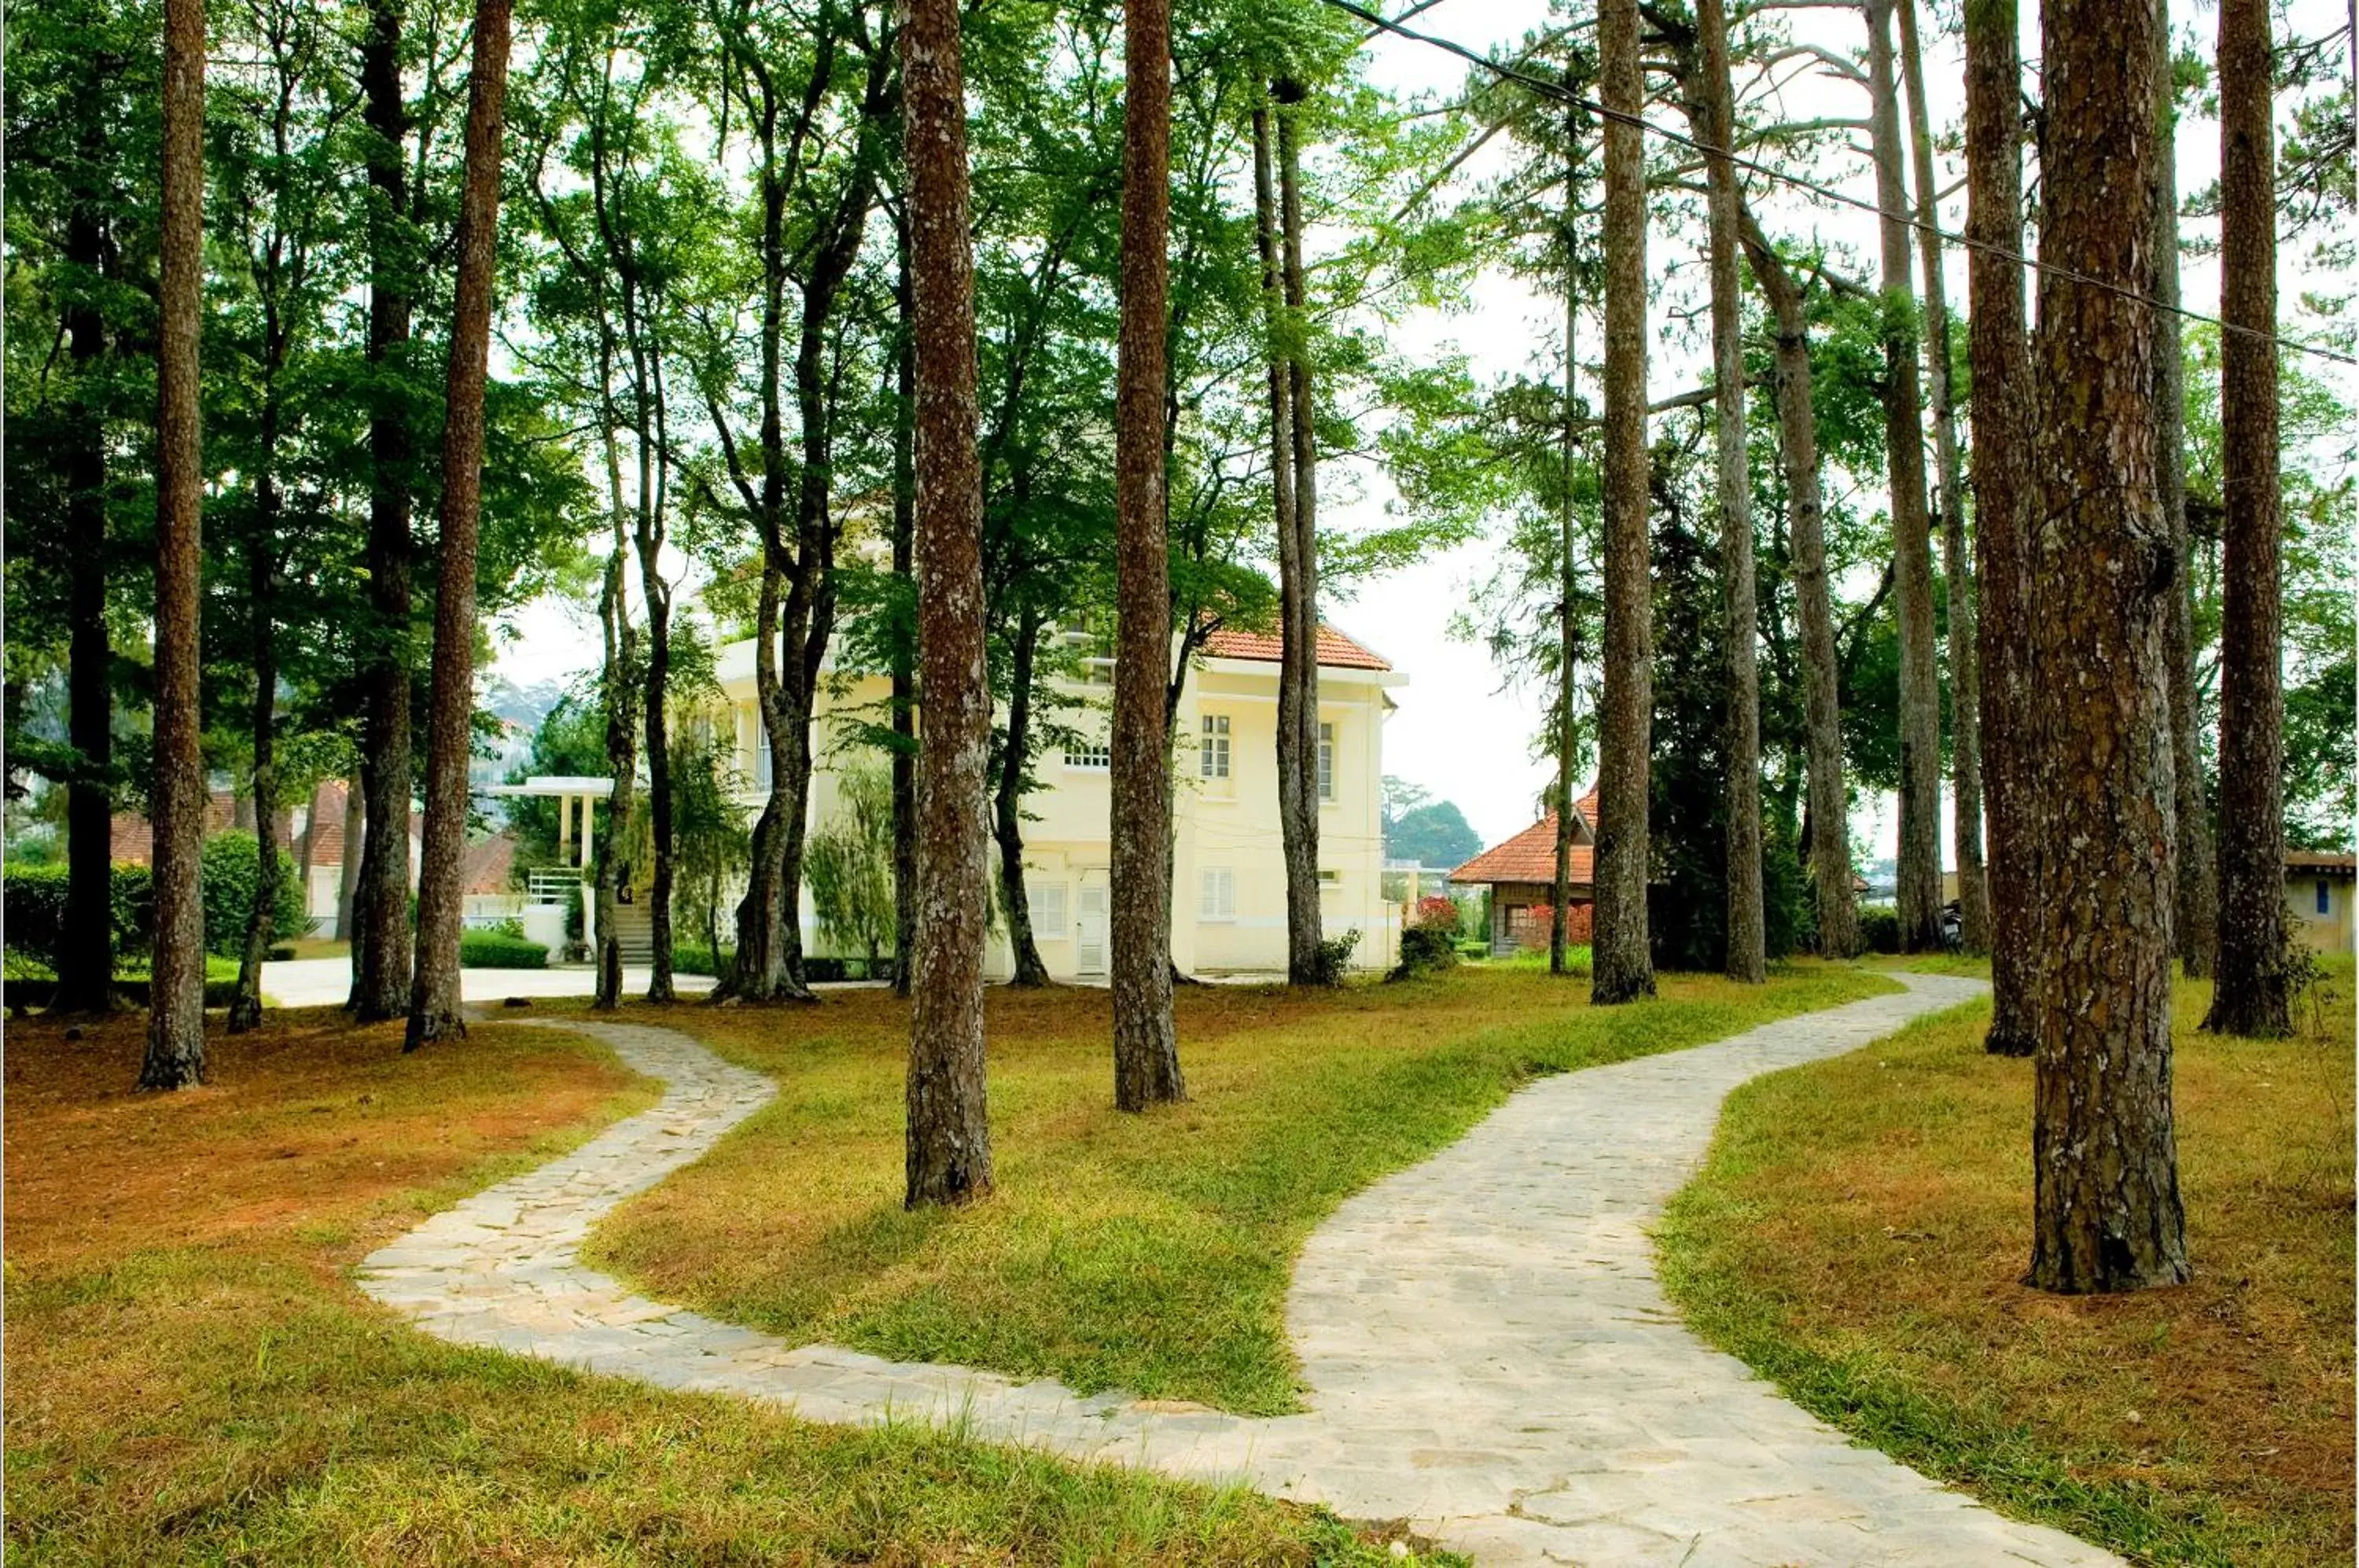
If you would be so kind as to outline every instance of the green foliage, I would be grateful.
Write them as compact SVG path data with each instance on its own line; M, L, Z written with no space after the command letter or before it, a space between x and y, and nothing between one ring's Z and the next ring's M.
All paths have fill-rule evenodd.
M4 920L8 953L31 957L53 969L59 961L65 932L68 873L64 864L21 866L11 860L0 874L0 920ZM112 939L118 959L145 951L152 930L153 900L151 868L137 863L116 863L111 870Z
M1857 914L1861 938L1866 952L1896 955L1900 950L1900 934L1897 910L1891 905L1863 905L1858 908Z
M1446 868L1460 866L1481 852L1483 842L1454 802L1440 800L1412 805L1397 815L1387 813L1383 828L1386 860L1411 860L1429 866Z
M493 969L536 970L547 967L549 951L544 945L496 930L468 930L462 931L460 957L462 967Z
M210 835L204 842L201 872L205 942L207 951L233 958L242 955L259 877L259 860L256 838L250 831L232 830ZM291 855L280 850L275 914L270 934L274 942L301 936L310 929L305 897Z
M891 783L885 769L860 764L839 773L839 810L810 834L806 849L806 868L821 936L832 944L861 954L873 964L895 941L895 910L892 864Z

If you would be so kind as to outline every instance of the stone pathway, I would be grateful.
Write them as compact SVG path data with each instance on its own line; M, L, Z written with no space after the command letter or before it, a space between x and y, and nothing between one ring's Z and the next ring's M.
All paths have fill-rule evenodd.
M362 1288L435 1334L683 1389L732 1392L829 1422L956 1421L973 1436L1255 1487L1364 1519L1399 1519L1483 1563L1614 1564L2114 1564L2116 1559L2060 1532L2009 1521L1825 1426L1684 1330L1656 1283L1647 1225L1701 1160L1725 1094L1756 1073L1854 1050L1919 1015L1973 997L1980 983L1911 975L1907 992L1774 1023L1714 1044L1545 1079L1522 1091L1453 1147L1353 1196L1309 1240L1288 1307L1311 1407L1302 1414L1259 1420L1111 1393L1082 1399L1049 1379L1025 1383L958 1367L899 1363L823 1345L798 1345L642 1297L578 1261L579 1246L600 1216L696 1158L772 1096L774 1085L667 1029L566 1020L670 1087L658 1108L617 1124L576 1151L440 1214L361 1265Z

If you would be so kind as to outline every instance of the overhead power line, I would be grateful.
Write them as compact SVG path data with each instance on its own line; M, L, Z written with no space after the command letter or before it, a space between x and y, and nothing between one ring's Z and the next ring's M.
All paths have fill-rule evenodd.
M2030 270L2093 288L2181 318L2267 341L2279 347L2348 365L2359 365L2359 357L2306 341L2234 323L2180 304L2168 303L2127 287L2006 247L1950 232L1908 212L1889 213L1877 203L1737 153L1718 148L1632 114L1616 111L1554 82L1495 60L1453 39L1413 30L1349 0L1323 0L1324 4L1369 24L1372 27L1447 52L1540 95L1571 105L1708 157L1725 157L1735 167L1833 203L1897 223L1962 248L2006 260Z

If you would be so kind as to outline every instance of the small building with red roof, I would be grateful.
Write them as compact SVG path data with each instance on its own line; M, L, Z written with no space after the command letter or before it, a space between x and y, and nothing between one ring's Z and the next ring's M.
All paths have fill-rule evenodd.
M1451 871L1448 879L1455 886L1486 886L1491 893L1490 951L1495 957L1549 944L1552 925L1558 815L1551 810L1531 825ZM1567 940L1582 943L1590 940L1593 896L1594 822L1598 797L1593 788L1574 803L1568 864Z

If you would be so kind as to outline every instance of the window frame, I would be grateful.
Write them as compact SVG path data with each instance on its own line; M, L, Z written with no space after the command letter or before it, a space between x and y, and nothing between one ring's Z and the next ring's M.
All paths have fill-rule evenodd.
M1209 782L1225 782L1233 778L1232 744L1233 728L1229 713L1207 713L1200 716L1199 779Z
M1317 779L1317 797L1321 802L1332 803L1336 800L1336 725L1332 722L1321 722L1318 727L1316 767Z
M1206 923L1233 923L1235 920L1235 881L1234 868L1226 866L1201 866L1200 871L1199 921Z

